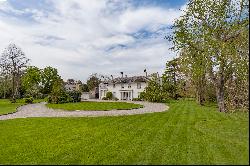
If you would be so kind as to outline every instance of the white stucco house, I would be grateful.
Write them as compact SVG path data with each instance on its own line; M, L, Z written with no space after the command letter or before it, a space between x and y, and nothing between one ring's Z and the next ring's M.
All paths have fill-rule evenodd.
M120 100L131 100L134 98L138 98L141 92L143 92L147 85L147 80L149 79L145 76L135 76L131 77L119 77L114 79L103 81L100 83L99 88L99 99L101 99L104 97L106 97L106 93L108 92L112 92L113 96L114 97L118 98Z

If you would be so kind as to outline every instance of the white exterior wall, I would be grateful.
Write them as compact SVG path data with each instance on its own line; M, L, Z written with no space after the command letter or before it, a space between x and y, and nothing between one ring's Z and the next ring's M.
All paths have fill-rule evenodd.
M101 83L99 86L99 99L103 99L101 98L106 97L106 92L108 92L108 91L113 93L113 97L117 97L120 101L122 97L121 94L121 92L131 92L131 97L130 95L131 101L134 98L138 98L140 92L143 92L147 85L147 83L143 82L138 82L141 84L141 88L139 90L137 87L137 83L135 82L133 83L131 83L131 87L129 89L128 84L129 83L124 83L124 88L121 87L121 83L119 83L115 84L115 87L113 87L113 84L108 84L105 86Z
M72 91L76 90L76 85L70 84L66 84L65 87L66 91Z
M87 100L91 97L90 96L89 92L83 92L81 95L81 100Z

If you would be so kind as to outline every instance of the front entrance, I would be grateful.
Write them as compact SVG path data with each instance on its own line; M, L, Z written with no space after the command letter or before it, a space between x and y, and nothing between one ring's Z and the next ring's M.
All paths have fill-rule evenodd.
M132 91L127 91L123 92L119 92L121 93L121 100L132 100Z

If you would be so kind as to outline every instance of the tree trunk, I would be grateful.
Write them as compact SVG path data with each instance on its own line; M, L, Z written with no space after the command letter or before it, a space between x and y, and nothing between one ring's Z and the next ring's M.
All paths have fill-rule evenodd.
M14 102L16 98L15 95L16 94L15 89L15 75L13 72L12 78L13 76L12 81L12 98L13 102Z
M217 102L219 109L220 112L226 112L225 106L224 93L224 79L223 75L220 75L218 79L218 81L216 85L216 92Z
M204 105L204 94L201 89L202 88L198 88L196 94L196 100L199 105Z
M3 96L4 100L6 97L6 93L7 87L6 83L7 81L6 76L5 78L3 86L4 86L3 89L4 87L4 92Z
M197 81L196 88L196 99L198 104L200 105L204 105L205 97L204 98L205 93L204 95L205 91L205 75L203 76Z

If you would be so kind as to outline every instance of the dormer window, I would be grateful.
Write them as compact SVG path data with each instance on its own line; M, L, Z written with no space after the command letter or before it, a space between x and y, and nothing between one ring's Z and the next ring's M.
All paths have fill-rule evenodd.
M131 84L128 84L128 88L131 88Z
M115 88L115 84L113 84L113 88Z

